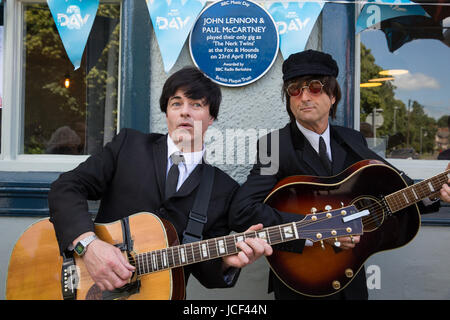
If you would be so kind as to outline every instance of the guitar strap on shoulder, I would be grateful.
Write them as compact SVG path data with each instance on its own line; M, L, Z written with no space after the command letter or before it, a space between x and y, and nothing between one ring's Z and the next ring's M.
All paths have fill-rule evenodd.
M183 233L183 237L182 244L199 241L203 239L202 232L203 234L203 228L207 221L207 212L208 208L213 184L214 180L214 168L210 165L205 164L203 167L201 179L198 190L193 207L190 211L189 215L189 219L185 230Z

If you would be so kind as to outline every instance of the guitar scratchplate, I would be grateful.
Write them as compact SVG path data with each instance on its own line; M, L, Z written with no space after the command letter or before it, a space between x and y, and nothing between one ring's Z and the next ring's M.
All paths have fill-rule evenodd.
M348 222L362 217L367 216L370 214L369 210L363 210L358 212L342 218L343 222Z

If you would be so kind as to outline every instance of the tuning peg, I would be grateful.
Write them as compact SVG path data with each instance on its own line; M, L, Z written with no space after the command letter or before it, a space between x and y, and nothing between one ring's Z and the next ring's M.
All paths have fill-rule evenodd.
M326 205L325 208L326 211L330 211L332 208L332 206L330 205Z
M325 250L324 242L321 240L320 242L322 250Z
M333 238L335 239L334 246L339 247L340 247L341 243L339 242L337 238Z

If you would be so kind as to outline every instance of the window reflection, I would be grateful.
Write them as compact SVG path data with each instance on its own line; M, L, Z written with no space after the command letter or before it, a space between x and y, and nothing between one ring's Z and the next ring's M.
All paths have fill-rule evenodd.
M423 26L416 21L414 26L409 28L390 23L391 32L410 32L414 29L415 33L411 35L414 40L402 44L394 50L382 30L366 30L361 33L361 48L360 129L366 137L371 148L378 153L388 158L417 159L438 159L438 155L445 149L449 148L448 120L450 113L450 83L448 77L450 70L449 60L450 54L449 41L443 36L448 30L444 22ZM416 29L421 29L419 34Z
M4 8L2 4L0 4L0 150L1 148L1 131L3 100L3 63L4 49L3 51L4 45L4 23L3 18L4 12Z
M450 116L448 116L447 119L447 127L443 127L444 124L443 121L438 125L438 131L436 135L436 144L439 151L439 153L437 159L442 160L450 160Z
M30 4L25 7L24 17L25 21L25 86L23 150L24 154L92 154L100 150L106 142L110 141L116 132L117 122L118 67L120 24L120 4L100 4L84 53L80 68L74 71L73 66L67 56L47 4Z
M444 169L450 157L449 127L450 109L450 83L449 79L450 69L449 59L450 55L450 20L448 8L440 6L423 6L431 18L407 16L382 22L380 26L381 30L368 30L361 32L360 81L360 130L366 138L370 147L382 157L400 159L445 160ZM438 212L427 215L423 220L430 220L446 221L448 214L443 203L443 208Z

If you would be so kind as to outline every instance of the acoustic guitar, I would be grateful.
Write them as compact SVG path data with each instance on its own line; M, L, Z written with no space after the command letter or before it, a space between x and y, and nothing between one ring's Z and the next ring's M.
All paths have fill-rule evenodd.
M268 205L279 210L299 214L300 218L306 212L315 213L352 205L360 211L368 209L369 215L362 217L363 233L358 244L352 249L344 250L325 243L316 243L312 246L305 246L302 253L297 253L275 250L271 256L266 257L271 268L279 279L291 289L306 296L321 297L332 295L345 288L355 277L370 256L378 252L398 248L407 244L414 238L420 228L420 214L416 203L428 197L437 196L442 186L450 177L450 170L408 187L401 175L391 167L377 160L363 160L351 166L336 176L330 177L292 176L279 181L265 200Z
M362 217L367 211L359 212L353 205L322 214L306 215L301 221L270 227L256 231L233 234L221 237L180 245L174 227L167 221L151 213L143 212L132 215L126 219L131 236L133 251L124 250L123 254L136 269L128 285L113 291L100 291L91 278L81 258L75 255L74 260L63 259L60 255L52 223L47 219L43 219L30 226L21 236L14 247L11 256L8 271L6 294L6 299L62 299L68 296L81 300L100 299L152 299L156 300L183 299L185 295L185 287L183 266L238 253L236 243L245 239L258 237L271 244L275 244L301 238L315 241L347 235L362 234ZM113 245L118 245L124 242L123 219L109 224L95 224L95 233L101 239Z

